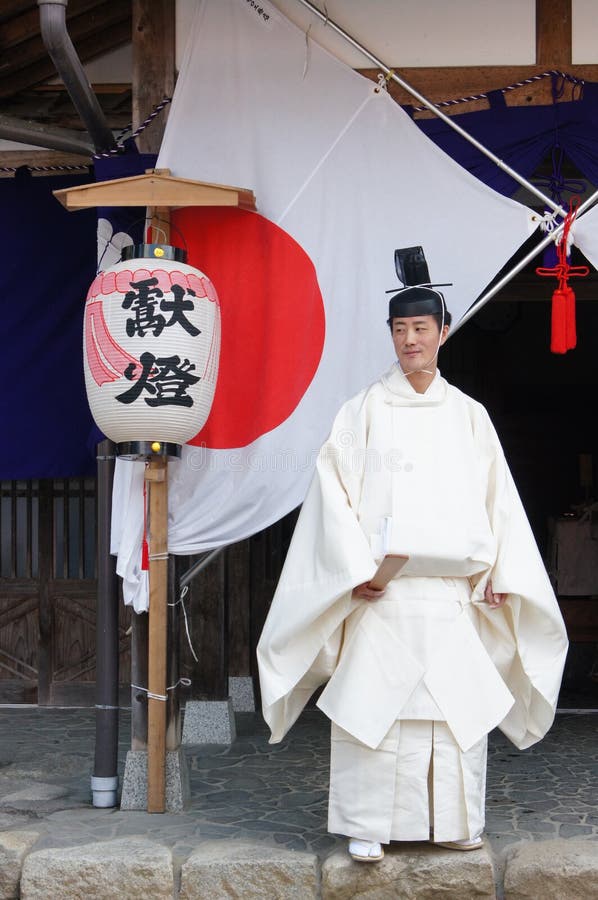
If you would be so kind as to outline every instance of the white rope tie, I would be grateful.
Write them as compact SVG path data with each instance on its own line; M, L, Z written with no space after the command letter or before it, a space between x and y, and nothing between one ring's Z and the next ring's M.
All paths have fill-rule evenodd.
M550 212L546 210L540 222L540 227L542 231L548 234L557 228L559 224L556 219L561 217L557 211Z
M374 90L377 94L381 91L388 92L388 79L383 73L379 73L377 77L378 85Z
M557 211L551 212L545 211L544 215L540 223L540 227L546 234L550 234L557 229L562 218ZM567 247L565 248L569 256L574 242L573 227L570 227L567 236ZM561 243L563 237L564 231L562 230L554 237L554 241L557 246Z
M186 585L184 586L178 599L174 602L167 605L173 607L180 604L182 608L187 639L189 648L196 663L199 661L192 644L189 627L188 618L184 599L188 592L190 586Z
M131 683L131 688L145 693L149 699L165 702L169 699L166 693L165 695L155 693L144 687ZM190 678L182 677L173 685L166 687L167 692L174 690L180 685L188 687L192 684Z
M169 558L169 554L167 550L166 552L161 553L151 554L149 556L149 560L151 561L166 560Z

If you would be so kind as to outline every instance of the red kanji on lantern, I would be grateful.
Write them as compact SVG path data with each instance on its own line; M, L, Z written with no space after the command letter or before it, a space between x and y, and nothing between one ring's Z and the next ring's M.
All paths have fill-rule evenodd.
M570 229L577 214L579 203L579 197L571 197L569 207L569 211L565 217L562 234L556 246L557 260L557 265L550 268L538 267L535 273L541 276L555 276L558 280L558 286L555 290L552 297L551 348L552 353L563 354L576 347L575 295L573 289L568 283L569 277L583 277L589 274L589 266L570 266L567 259L567 251Z

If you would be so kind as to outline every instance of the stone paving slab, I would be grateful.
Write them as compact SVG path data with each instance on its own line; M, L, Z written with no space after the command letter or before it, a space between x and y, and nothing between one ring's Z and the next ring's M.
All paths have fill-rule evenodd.
M326 832L329 749L329 726L319 710L308 710L281 744L269 745L267 730L259 714L237 714L238 739L231 745L204 745L185 748L190 773L191 801L185 812L150 815L141 810L95 809L91 806L90 777L93 768L95 721L93 709L0 708L0 834L11 831L36 831L39 835L34 851L78 847L100 841L120 841L140 835L168 849L179 868L205 843L222 840L314 854L322 861L345 845L344 839ZM497 731L490 736L487 800L487 838L500 881L507 849L524 843L562 840L598 845L598 715L559 715L552 731L543 742L524 752L518 751ZM130 740L128 711L121 711L120 775Z

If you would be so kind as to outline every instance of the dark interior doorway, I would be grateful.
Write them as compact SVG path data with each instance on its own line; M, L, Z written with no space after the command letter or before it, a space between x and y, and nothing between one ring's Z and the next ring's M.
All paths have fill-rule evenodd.
M550 352L550 299L553 284L542 284L544 299L538 298L538 285L512 287L509 295L522 299L493 299L450 339L440 355L440 367L444 377L486 406L498 431L540 549L553 578L556 578L552 536L556 523L579 520L587 503L598 500L596 401L598 385L598 287L594 289L595 301L587 296L577 303L578 348L560 357ZM587 578L581 583L556 588L571 643L559 704L561 708L598 708L598 514L588 521L586 546L582 553Z

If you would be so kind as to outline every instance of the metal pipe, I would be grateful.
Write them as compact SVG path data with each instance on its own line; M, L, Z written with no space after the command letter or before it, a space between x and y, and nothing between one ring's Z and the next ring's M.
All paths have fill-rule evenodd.
M68 91L69 95L93 142L96 152L103 152L116 147L116 141L108 125L102 110L96 98L68 33L66 25L66 7L69 0L37 0L40 11L40 29L44 44L54 64Z
M179 589L183 588L192 581L194 577L200 573L205 568L221 553L224 547L219 547L207 553L203 556L180 577L179 584Z
M96 725L94 769L91 784L94 807L112 807L117 805L118 769L117 753L118 749L119 703L118 691L119 673L119 614L118 587L115 560L110 554L110 533L112 488L115 459L115 446L110 440L104 440L98 445L97 460L98 482L98 527L97 542L98 588L96 622Z
M508 283L535 257L562 232L565 223L563 221L550 232L521 260L504 276L475 302L455 326L450 329L449 336L453 336L462 326ZM577 218L598 200L598 190L579 206Z
M95 151L91 142L87 140L82 133L72 130L54 128L30 121L4 115L0 115L0 138L41 147L79 154L91 157Z
M377 66L381 68L388 77L398 84L429 110L476 148L522 186L539 198L544 204L564 217L567 214L565 210L509 166L465 130L397 74L366 48L328 17L326 13L321 12L310 0L297 0L317 16L329 27L336 32Z

